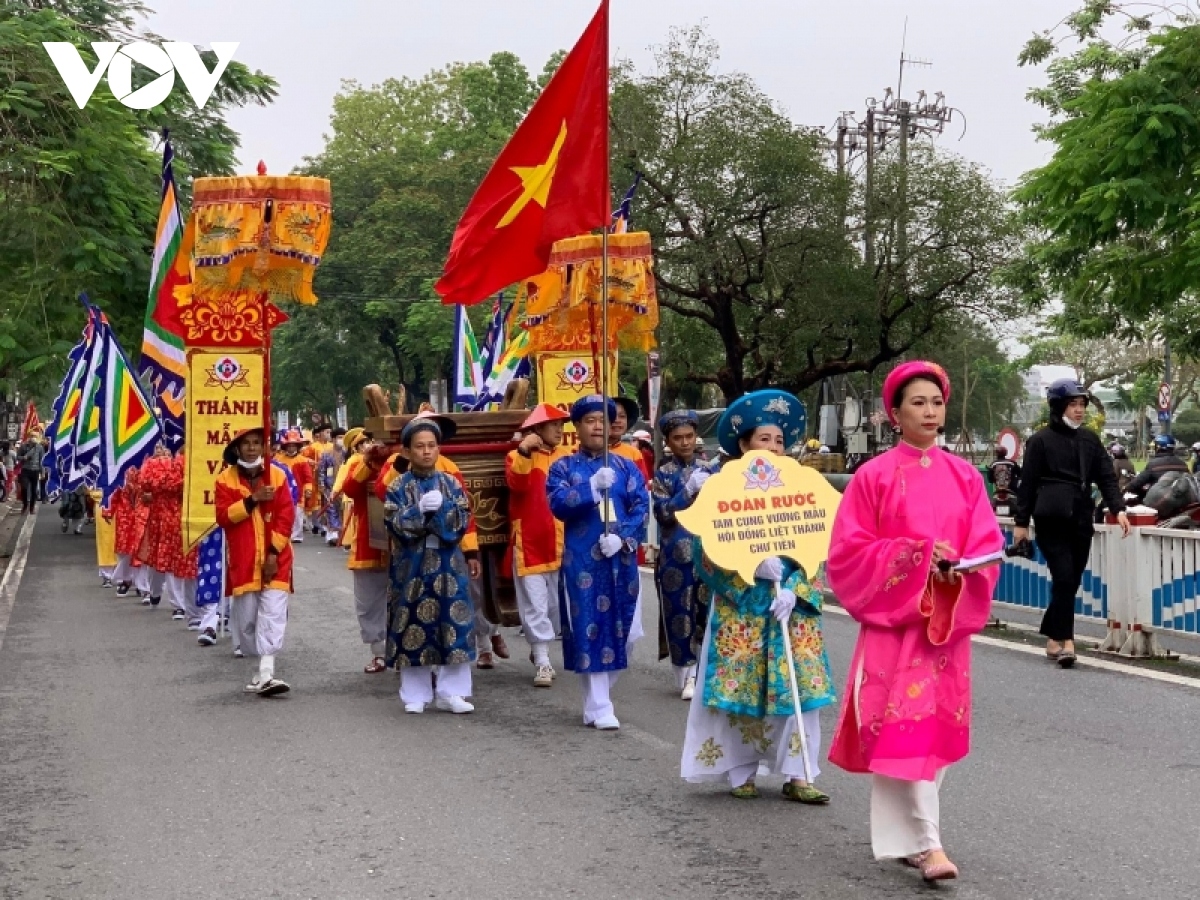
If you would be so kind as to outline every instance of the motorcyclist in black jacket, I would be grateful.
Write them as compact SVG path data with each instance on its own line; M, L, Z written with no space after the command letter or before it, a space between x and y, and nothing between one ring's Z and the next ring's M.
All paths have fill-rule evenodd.
M1128 486L1127 492L1135 494L1141 502L1151 488L1165 475L1170 472L1189 473L1186 462L1176 455L1177 443L1173 436L1164 434L1154 437L1155 456L1150 459L1143 470Z
M1129 532L1129 522L1111 459L1096 434L1082 426L1088 402L1085 389L1073 379L1055 381L1046 392L1050 410L1050 424L1034 434L1027 442L1014 519L1014 544L1028 539L1031 518L1035 521L1037 545L1045 557L1051 576L1051 599L1042 620L1040 632L1047 637L1046 655L1064 668L1071 668L1076 660L1074 644L1074 601L1088 563L1094 531L1092 485L1099 485L1108 509L1116 514L1126 536Z

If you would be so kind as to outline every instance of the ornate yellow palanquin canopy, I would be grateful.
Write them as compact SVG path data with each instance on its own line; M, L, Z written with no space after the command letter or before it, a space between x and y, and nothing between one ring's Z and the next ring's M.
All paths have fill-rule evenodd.
M549 351L582 351L600 347L601 335L602 234L579 236L554 243L546 272L522 282L519 296L524 297L524 324L530 335L530 352ZM609 352L618 348L647 351L656 347L655 330L658 324L658 308L654 279L650 236L647 231L608 235Z
M328 179L300 176L270 176L263 175L226 178L199 178L194 181L192 210L176 265L190 266L191 284L180 290L179 305L183 310L193 298L235 294L265 294L271 302L290 301L308 304L318 302L311 285L328 241L331 227L331 191Z

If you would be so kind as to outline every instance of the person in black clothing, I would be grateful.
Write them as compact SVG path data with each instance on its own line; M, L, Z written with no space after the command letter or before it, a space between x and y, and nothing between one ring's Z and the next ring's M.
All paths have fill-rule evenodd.
M988 481L994 487L993 507L1008 505L1018 489L1022 472L1021 468L1015 461L1008 459L1008 449L998 445L995 449L995 460L988 470Z
M1177 443L1173 436L1164 434L1154 437L1155 456L1148 461L1146 466L1128 486L1127 491L1136 495L1140 501L1144 500L1150 489L1165 475L1170 472L1190 473L1186 462L1176 455Z
M1133 463L1129 460L1126 449L1119 443L1113 443L1108 450L1113 459L1113 464L1119 487L1124 495L1129 486L1136 477L1137 473Z
M1054 382L1046 392L1051 412L1049 425L1033 435L1028 441L1016 504L1014 542L1028 541L1030 519L1035 520L1037 545L1045 557L1051 576L1051 601L1043 617L1040 633L1047 637L1046 655L1064 668L1070 668L1076 661L1074 642L1074 603L1089 557L1094 530L1093 519L1092 483L1098 485L1108 508L1116 514L1126 537L1130 528L1112 462L1096 434L1082 427L1087 405L1087 394L1077 382L1066 379Z

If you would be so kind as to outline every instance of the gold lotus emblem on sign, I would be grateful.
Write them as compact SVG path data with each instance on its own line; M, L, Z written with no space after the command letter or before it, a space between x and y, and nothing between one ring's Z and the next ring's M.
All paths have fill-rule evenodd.
M217 344L241 344L249 342L261 343L263 336L263 302L258 296L248 293L218 295L195 295L193 302L181 310L180 317L188 331L187 339L189 343L196 343L204 339Z

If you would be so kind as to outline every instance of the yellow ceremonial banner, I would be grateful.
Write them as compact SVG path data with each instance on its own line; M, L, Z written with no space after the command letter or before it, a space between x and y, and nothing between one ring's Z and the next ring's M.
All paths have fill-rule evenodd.
M565 412L569 412L574 402L585 396L600 393L600 385L594 360L591 355L574 352L549 352L537 354L538 392L539 402L550 404ZM565 427L563 445L571 449L577 447L577 436L573 426L568 422ZM617 361L614 353L608 377L609 394L617 392Z
M192 349L187 349L185 478L183 520L183 542L185 551L191 550L215 524L214 479L224 467L223 452L227 444L240 430L263 426L264 368L264 352L260 349Z
M811 578L828 557L833 524L841 496L821 474L789 457L765 453L751 453L725 464L719 473L707 480L690 508L677 513L678 522L701 539L704 553L715 565L740 575L747 583L753 583L756 567L768 556L786 557L798 563Z

